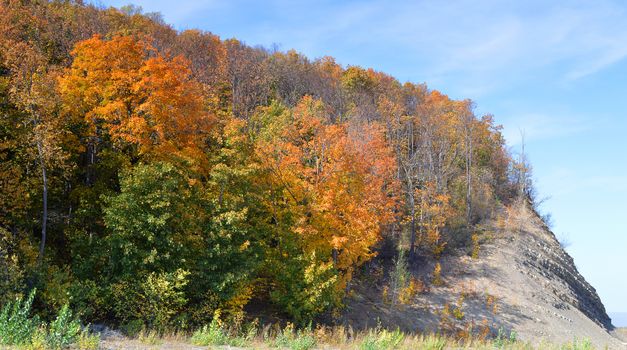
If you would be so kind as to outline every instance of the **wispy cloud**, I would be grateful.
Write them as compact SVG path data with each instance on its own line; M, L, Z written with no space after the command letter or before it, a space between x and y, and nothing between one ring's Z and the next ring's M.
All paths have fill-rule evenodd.
M599 121L592 122L591 120L577 116L548 115L537 113L532 113L515 116L505 119L504 125L503 135L510 146L520 145L524 136L526 142L530 142L548 139L554 139L588 131L599 127Z
M551 71L554 79L567 83L595 73L627 57L627 37L626 4L619 1L601 0L593 2L547 2L543 0L516 2L461 0L446 1L394 2L376 0L353 2L323 1L315 4L301 1L272 0L261 3L241 0L229 1L206 0L192 1L135 0L134 2L151 11L160 11L179 28L188 28L190 21L204 20L206 28L210 30L213 22L223 24L227 21L246 23L245 29L233 28L247 33L245 40L253 45L279 43L288 48L294 46L315 56L326 55L334 47L347 50L346 55L357 50L364 54L376 55L375 50L388 50L387 56L399 55L404 62L417 62L409 73L414 79L430 81L453 80L460 90L480 95L502 87L505 76L509 85L543 69ZM128 0L110 0L109 4L122 5ZM251 22L247 16L256 14L260 17ZM238 32L228 36L238 36Z

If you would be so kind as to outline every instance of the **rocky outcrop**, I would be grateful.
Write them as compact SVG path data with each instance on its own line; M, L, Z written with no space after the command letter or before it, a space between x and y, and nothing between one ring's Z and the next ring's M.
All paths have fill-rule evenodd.
M627 349L627 344L611 334L613 326L596 291L578 271L572 258L561 246L555 236L528 203L520 203L508 209L503 208L500 219L485 223L478 259L472 259L464 250L445 256L440 260L444 285L435 286L431 284L435 263L429 259L415 261L411 267L413 277L424 282L425 289L408 304L402 305L384 300L390 284L390 273L393 269L390 259L376 259L366 272L356 279L342 322L355 328L365 328L378 325L391 328L398 327L405 331L426 332L439 331L444 324L455 332L471 328L476 331L482 325L489 325L493 335L503 332L515 333L518 338L539 346L545 342L560 344L577 339L589 339L597 348ZM454 309L459 311L455 317L443 316Z
M589 318L607 330L613 329L610 319L595 289L579 273L571 256L563 249L553 233L540 221L535 211L530 219L535 221L543 230L536 232L520 232L517 242L521 254L519 260L527 269L528 273L542 276L554 285L548 288L561 302L554 305L557 309L571 306L576 308Z

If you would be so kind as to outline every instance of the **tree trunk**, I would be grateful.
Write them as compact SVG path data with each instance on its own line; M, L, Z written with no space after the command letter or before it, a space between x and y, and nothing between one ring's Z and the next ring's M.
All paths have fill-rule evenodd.
M37 147L40 164L42 173L43 189L42 199L43 203L42 217L41 240L39 249L38 264L41 265L43 261L46 242L46 234L48 211L47 199L48 191L47 175L45 163L43 153L42 145L40 139L37 142Z
M466 206L467 223L469 227L471 223L472 213L472 200L471 196L472 188L472 151L473 153L472 146L472 140L469 135L467 142L466 168L466 179L467 185L466 202Z
M413 261L415 255L416 235L415 211L415 199L413 195L410 195L411 216L410 237L410 244L408 257L410 261Z

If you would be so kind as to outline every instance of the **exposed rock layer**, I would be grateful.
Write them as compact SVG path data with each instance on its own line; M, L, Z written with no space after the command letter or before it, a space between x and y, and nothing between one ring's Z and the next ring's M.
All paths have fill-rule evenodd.
M573 260L540 218L526 203L504 211L500 219L485 225L479 258L473 259L461 252L441 259L444 286L431 285L434 262L427 259L413 264L410 269L414 277L423 281L429 287L406 305L383 300L386 287L389 299L391 262L387 258L372 263L367 272L358 278L354 295L349 301L343 322L357 328L371 327L379 323L385 327L421 332L439 330L443 325L454 330L480 329L482 325L488 325L494 335L500 330L506 333L515 332L518 338L538 344L544 341L555 343L565 343L577 338L589 338L598 348L627 349L627 345L609 333L614 329L600 299L595 290L578 272ZM451 315L455 309L459 309L458 318Z

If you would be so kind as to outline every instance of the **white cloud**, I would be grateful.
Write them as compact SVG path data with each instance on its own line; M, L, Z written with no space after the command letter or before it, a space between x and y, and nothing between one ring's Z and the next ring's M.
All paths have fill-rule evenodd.
M407 61L420 62L414 66L414 78L429 81L452 80L460 90L480 95L527 78L531 74L546 68L556 74L553 78L567 83L597 72L627 57L627 26L625 4L618 1L601 0L593 2L548 2L541 0L514 2L465 0L405 2L392 2L380 0L353 2L325 1L315 4L298 1L273 0L262 3L247 1L158 1L135 0L148 11L159 11L178 28L188 28L189 19L207 15L205 29L211 30L211 23L217 18L231 18L235 21L244 20L242 13L259 10L258 20L246 21L244 28L249 37L241 38L253 45L277 42L288 48L294 47L319 56L326 54L332 46L368 51L377 48L390 51L386 56L401 55ZM113 0L107 3L120 6L127 0Z
M459 90L483 94L507 84L514 84L546 68L553 76L549 77L566 83L595 73L627 57L627 25L623 3L607 1L565 3L532 1L515 4L493 1L428 1L400 4L381 1L371 1L352 5L331 5L323 21L314 20L299 22L299 28L293 33L282 33L278 27L273 34L277 40L296 38L310 47L325 48L337 40L342 46L361 45L364 51L375 45L383 50L398 49L397 53L422 64L415 67L417 74L425 81L452 80L459 84ZM292 5L290 14L307 18L298 5Z
M509 145L514 146L520 144L524 135L525 141L528 142L563 137L591 130L599 125L599 120L594 124L588 119L570 115L568 116L552 115L548 115L537 113L532 113L515 116L505 119L503 124L504 128L502 132Z

